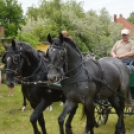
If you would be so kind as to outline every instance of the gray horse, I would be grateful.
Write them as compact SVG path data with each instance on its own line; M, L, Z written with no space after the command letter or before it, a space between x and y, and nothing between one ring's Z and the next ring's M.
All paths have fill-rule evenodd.
M61 81L63 88L64 93L67 99L65 103L64 108L61 114L58 119L60 130L60 134L64 134L63 126L66 115L70 112L72 108L76 107L79 102L83 104L87 120L85 129L84 134L88 134L89 131L90 134L94 134L94 128L96 125L94 114L94 108L95 110L94 102L99 100L108 99L111 104L116 111L118 116L118 119L115 130L115 134L125 134L126 130L123 118L123 112L125 105L125 99L129 91L129 71L122 61L118 59L110 57L106 57L102 58L98 61L91 58L89 60L85 60L82 54L73 41L69 39L62 36L62 34L57 38L51 38L50 33L47 38L51 45L46 54L46 55L50 62L48 74L48 78L52 83L56 82ZM62 71L64 69L64 77ZM71 132L68 134L72 134L72 130ZM117 98L118 95L118 100Z

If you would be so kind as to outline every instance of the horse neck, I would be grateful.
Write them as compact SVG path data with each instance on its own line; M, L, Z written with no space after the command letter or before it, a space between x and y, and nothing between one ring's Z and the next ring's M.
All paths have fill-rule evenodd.
M68 77L69 76L73 75L79 72L82 66L81 63L83 62L83 58L81 52L75 49L69 45L69 46L66 47L68 54L68 71L72 70L70 71L72 72L68 73Z
M25 55L27 59L26 58L23 64L21 70L21 74L22 76L26 76L31 75L35 70L36 72L36 70L38 67L40 62L40 58L33 54L26 52Z

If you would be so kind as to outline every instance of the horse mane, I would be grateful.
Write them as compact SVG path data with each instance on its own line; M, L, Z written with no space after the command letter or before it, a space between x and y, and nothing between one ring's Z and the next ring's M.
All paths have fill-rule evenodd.
M81 52L78 48L76 44L72 39L64 37L64 41L68 44L72 46L75 50L81 53Z
M36 56L38 56L38 52L29 44L25 42L18 42L18 45L23 48L25 52L30 52L34 54Z

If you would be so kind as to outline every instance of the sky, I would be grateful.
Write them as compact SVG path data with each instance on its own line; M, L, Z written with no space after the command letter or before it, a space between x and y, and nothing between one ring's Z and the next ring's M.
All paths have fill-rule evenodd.
M83 3L83 8L86 12L87 11L92 9L99 13L100 10L105 7L106 9L109 13L111 17L115 15L113 14L117 14L118 17L121 13L123 16L123 17L127 19L129 17L130 13L134 12L134 0L75 0L78 2L82 1L81 2ZM24 14L27 10L27 8L33 5L36 5L34 6L38 7L39 3L40 0L18 0L18 2L22 4L22 7L24 11Z

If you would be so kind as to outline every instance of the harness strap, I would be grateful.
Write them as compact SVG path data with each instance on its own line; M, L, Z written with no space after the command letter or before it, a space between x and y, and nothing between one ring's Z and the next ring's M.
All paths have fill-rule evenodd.
M100 75L100 79L96 78L94 78L94 81L99 82L99 88L96 89L98 89L95 95L96 96L97 96L101 99L99 92L100 92L102 85L102 83L103 85L105 81L104 80L104 73L100 64L98 61L99 60L92 59L93 61L98 67L100 71L101 77ZM106 83L105 82L105 84L106 84Z
M76 77L76 79L72 78L73 77L63 79L61 82L61 84L66 84L64 85L72 84L80 82L90 81L99 83L100 84L105 84L106 86L106 82L104 80L91 76L87 76L89 77Z
M39 69L44 63L43 61L43 57L41 55L40 60L38 66L34 72L33 71L32 75L26 77L22 77L23 80L26 80L33 77L34 75L35 77L35 75ZM37 76L38 76L38 75L37 74Z
M24 54L25 55L21 55L26 59L26 61L29 67L30 65L31 67L31 63L27 56Z

